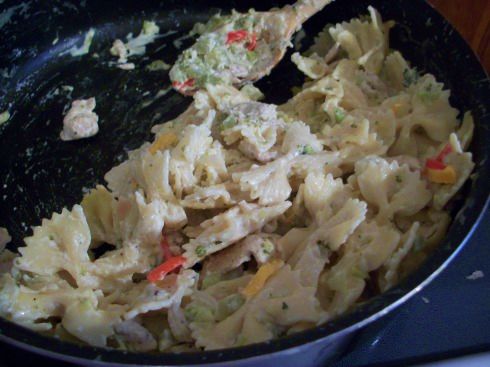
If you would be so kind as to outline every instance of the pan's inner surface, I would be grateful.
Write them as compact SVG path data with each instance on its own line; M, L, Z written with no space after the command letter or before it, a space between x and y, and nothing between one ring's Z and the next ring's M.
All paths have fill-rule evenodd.
M31 226L40 224L41 219L79 202L85 189L103 182L103 173L126 158L126 152L137 147L150 138L150 126L173 118L183 111L192 100L171 91L163 93L170 85L166 71L148 71L145 66L159 58L171 65L179 53L192 39L182 39L196 22L206 20L220 8L245 10L251 7L264 10L280 3L269 1L134 1L60 1L52 1L49 6L39 1L17 2L0 3L0 112L9 110L12 118L0 127L0 226L8 228L14 240L12 246L22 245L22 238L31 234ZM301 44L303 49L313 42L313 37L327 23L334 23L367 13L367 6L371 4L379 10L384 19L395 19L399 25L391 32L391 45L402 52L419 70L432 73L452 91L451 104L462 111L473 109L477 125L487 112L468 90L469 83L461 76L470 55L444 41L444 36L451 37L453 30L449 25L424 14L422 1L416 2L417 6L408 7L403 0L383 1L339 0L305 24L306 37ZM72 142L62 142L59 137L62 126L63 113L74 99L96 97L100 131L95 137ZM134 71L121 70L110 64L116 60L109 52L113 39L124 39L129 32L137 35L144 19L156 21L163 36L148 46L146 54L129 59L137 65ZM290 51L269 76L257 84L267 97L268 102L281 103L291 96L290 87L302 84L303 78L289 60ZM89 54L79 57L59 54L83 42L84 33L92 26L96 31ZM483 134L476 134L472 145L478 169L484 159ZM461 240L469 229L459 225L456 232ZM482 74L479 70L468 77ZM459 245L452 242L452 250Z

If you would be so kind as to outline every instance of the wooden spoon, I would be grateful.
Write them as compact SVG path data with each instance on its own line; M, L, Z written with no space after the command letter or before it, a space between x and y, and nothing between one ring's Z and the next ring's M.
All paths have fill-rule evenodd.
M334 0L299 0L295 4L264 12L236 13L228 17L217 27L209 29L198 38L195 44L181 54L169 73L175 90L186 95L190 95L207 84L228 84L239 86L251 81L255 81L268 74L271 70L283 57L294 33L299 30L304 22ZM219 57L210 57L213 53Z

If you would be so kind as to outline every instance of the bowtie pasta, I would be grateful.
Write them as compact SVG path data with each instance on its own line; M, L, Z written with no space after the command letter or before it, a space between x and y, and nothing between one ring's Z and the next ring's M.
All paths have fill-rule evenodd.
M473 168L472 154L466 151L472 138L473 122L469 111L458 121L458 111L449 105L449 92L429 74L421 75L396 51L389 50L387 39L394 22L383 22L378 12L369 6L369 16L324 28L306 54L293 53L292 60L308 79L290 100L279 106L258 101L263 94L250 84L241 90L225 85L210 85L196 92L188 109L176 119L153 127L154 140L129 153L128 159L105 174L106 185L99 185L86 194L81 203L43 220L16 254L3 250L0 301L1 315L25 327L79 343L138 351L177 352L226 348L265 341L319 325L348 311L375 294L387 290L418 266L442 239L451 220L445 206L467 180Z

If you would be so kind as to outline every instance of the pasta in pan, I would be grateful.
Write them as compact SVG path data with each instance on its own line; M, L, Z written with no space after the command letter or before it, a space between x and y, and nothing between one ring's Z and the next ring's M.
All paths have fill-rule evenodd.
M473 122L469 111L460 123L457 111L449 103L450 92L430 74L419 75L398 52L389 50L388 33L395 23L382 21L379 13L369 6L369 16L324 28L306 54L293 53L292 60L308 80L287 103L278 106L258 101L263 94L251 85L238 89L228 85L209 85L195 93L189 109L173 120L153 127L154 140L129 153L128 159L105 174L106 185L98 185L83 197L82 203L42 221L15 256L5 250L1 262L11 262L0 279L0 315L20 325L61 338L96 346L162 352L220 349L260 342L310 328L343 314L374 294L391 288L408 273L415 269L442 239L451 220L445 206L467 180L474 166L471 153L466 151L472 138ZM110 248L99 256L93 250L101 245Z

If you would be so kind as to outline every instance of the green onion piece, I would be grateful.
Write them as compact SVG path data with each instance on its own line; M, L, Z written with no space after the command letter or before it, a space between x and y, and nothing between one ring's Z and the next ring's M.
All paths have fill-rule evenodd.
M337 123L338 123L342 122L345 117L345 113L342 109L336 108L334 112L335 119Z

